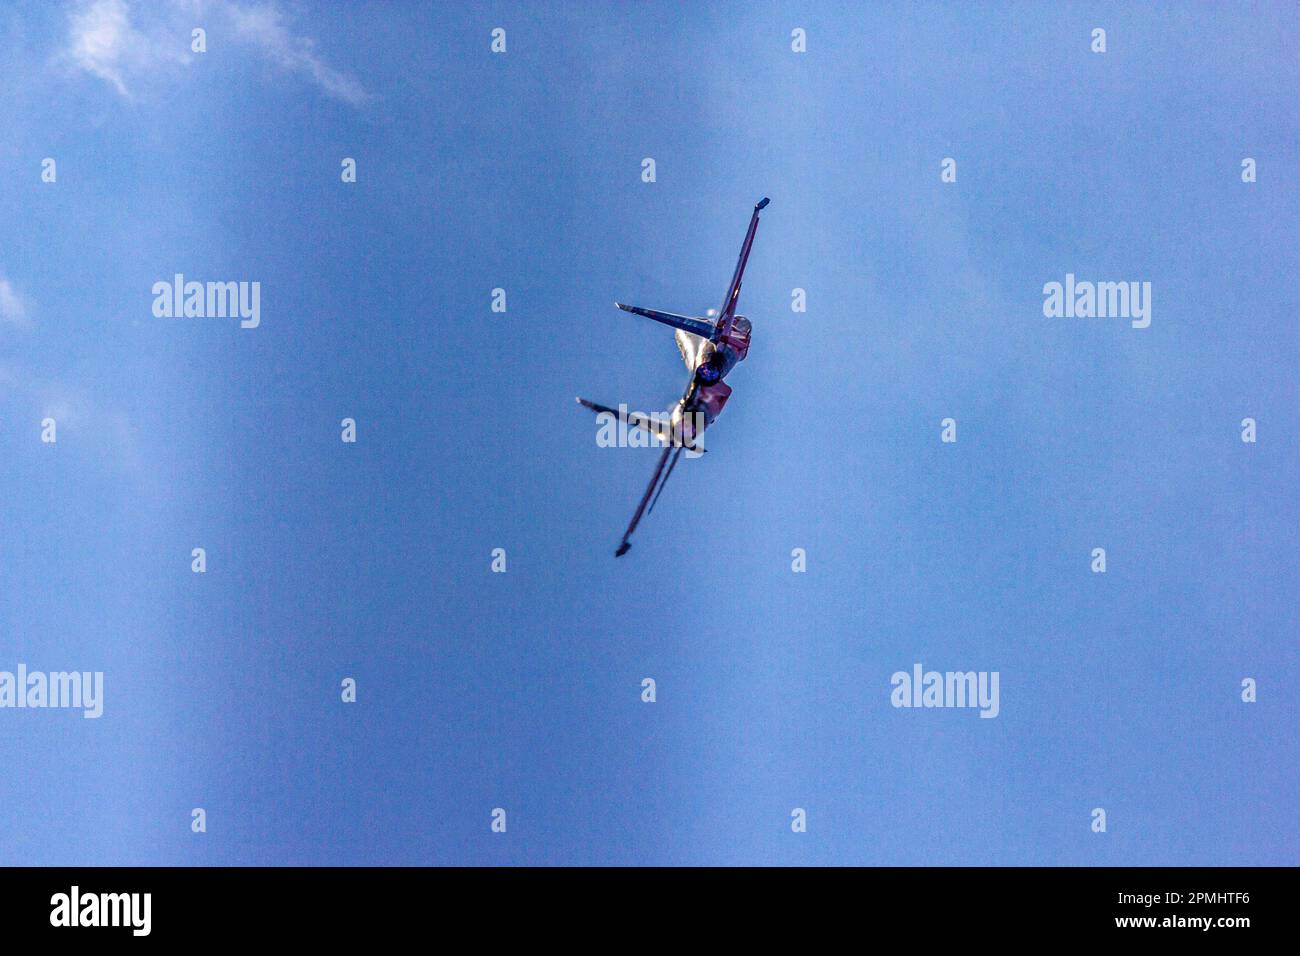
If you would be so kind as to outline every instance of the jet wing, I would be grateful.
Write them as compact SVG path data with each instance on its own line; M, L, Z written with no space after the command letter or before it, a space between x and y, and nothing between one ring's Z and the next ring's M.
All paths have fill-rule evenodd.
M713 323L697 318L615 302L616 306L623 311L643 316L673 327L701 337L708 338L714 334L715 328Z
M760 211L766 207L770 200L765 197L755 205L747 232L733 277L721 310L716 322L712 339L715 343L729 334L731 322L734 317L743 275L756 233Z

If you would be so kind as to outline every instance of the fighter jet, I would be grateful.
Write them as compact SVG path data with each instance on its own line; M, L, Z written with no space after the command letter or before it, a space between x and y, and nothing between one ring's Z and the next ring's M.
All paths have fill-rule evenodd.
M765 197L755 205L731 283L720 310L709 309L703 317L693 317L616 303L617 308L674 327L676 343L690 376L683 395L668 415L647 416L627 413L579 397L576 402L599 414L611 414L625 425L646 430L665 447L652 477L615 553L618 558L630 550L630 538L644 515L652 511L683 451L704 451L698 442L705 429L717 419L733 390L723 381L730 371L748 355L752 325L746 317L735 314L745 268L758 226L759 214L770 202Z

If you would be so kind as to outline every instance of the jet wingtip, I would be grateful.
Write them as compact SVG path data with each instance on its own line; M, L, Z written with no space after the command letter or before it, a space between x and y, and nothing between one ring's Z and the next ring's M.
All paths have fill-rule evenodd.
M630 549L630 543L624 541L615 552L615 557L620 557L627 553Z

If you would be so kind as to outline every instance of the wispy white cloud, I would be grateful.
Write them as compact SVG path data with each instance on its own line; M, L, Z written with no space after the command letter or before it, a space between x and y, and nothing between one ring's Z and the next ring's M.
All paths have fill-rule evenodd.
M127 82L170 63L183 63L187 58L158 37L148 36L132 23L130 11L124 0L89 0L76 6L69 15L68 58L79 68L106 81L122 96L130 98L132 94Z
M70 11L68 40L63 56L76 67L109 83L122 97L131 98L136 87L157 78L168 66L191 63L194 57L189 47L191 29L206 22L228 25L229 35L284 70L304 76L327 95L357 107L371 99L356 78L329 65L317 51L314 39L294 32L280 9L271 3L245 5L225 0L174 0L168 5L131 5L125 0L79 0Z
M143 469L144 461L136 430L129 415L109 403L102 402L80 387L58 379L49 379L31 369L0 362L0 412L11 421L27 420L32 426L31 439L36 440L35 424L48 417L56 420L60 442L70 426L80 437L79 446L83 461L96 468L110 466L112 470L149 481L157 478L160 461L154 460L148 473Z
M7 278L0 276L0 322L21 326L25 326L29 323L30 307L26 298L15 289Z
M237 35L249 42L284 69L305 75L330 96L356 106L364 104L370 97L356 79L329 66L316 52L314 40L293 33L286 24L283 16L278 9L270 5L245 7L230 3L227 8Z

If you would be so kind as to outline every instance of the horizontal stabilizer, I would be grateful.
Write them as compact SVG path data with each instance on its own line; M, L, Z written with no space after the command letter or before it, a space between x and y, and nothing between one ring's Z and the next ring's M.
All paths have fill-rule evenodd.
M715 329L714 324L703 319L686 316L624 304L616 302L616 306L621 310L646 317L678 329L709 339L713 336Z

